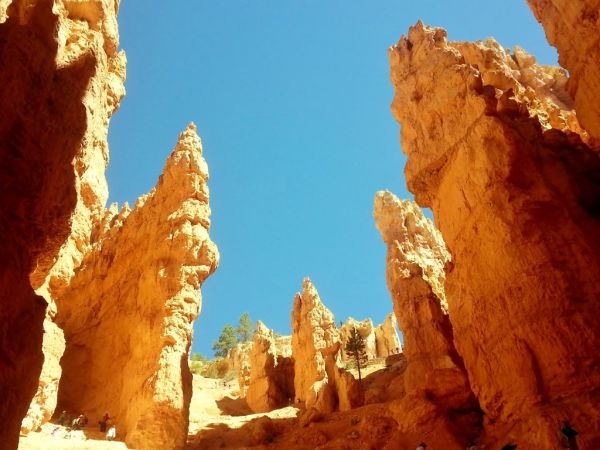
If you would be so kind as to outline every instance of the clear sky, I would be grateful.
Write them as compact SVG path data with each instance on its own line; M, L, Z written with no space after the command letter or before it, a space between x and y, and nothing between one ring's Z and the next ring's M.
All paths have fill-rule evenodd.
M203 307L195 326L193 350L212 356L211 345L227 322L235 324L243 311L283 334L290 333L290 316L293 299L305 276L310 276L336 320L371 317L378 324L393 307L385 284L385 249L371 215L374 192L387 188L403 199L408 197L403 176L404 159L399 142L399 127L390 112L393 90L389 81L387 49L418 20L448 29L450 40L477 40L493 36L506 47L520 45L546 64L556 64L556 52L546 44L543 32L523 0L494 1L468 0L369 1L359 0L174 0L168 1L122 0L119 18L122 46L128 54L127 94L111 123L109 138L111 159L108 174L111 201L132 203L154 186L179 134L191 120L198 125L211 175L212 238L221 250L220 269L203 285Z

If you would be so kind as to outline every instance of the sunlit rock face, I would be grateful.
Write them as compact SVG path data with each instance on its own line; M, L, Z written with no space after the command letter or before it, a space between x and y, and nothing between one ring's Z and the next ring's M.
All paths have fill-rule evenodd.
M178 143L168 159L157 185L150 193L140 198L131 210L125 205L119 212L115 207L107 210L104 219L97 223L92 234L92 249L86 254L80 267L58 300L59 324L65 332L66 350L61 362L63 370L59 392L59 408L71 411L84 411L93 419L107 412L116 418L117 427L131 448L180 449L186 442L192 377L188 367L188 355L191 342L193 321L199 313L201 302L200 288L203 282L217 267L219 257L216 247L209 238L210 216L207 166L202 154L201 142L192 123L180 136Z
M430 208L453 258L446 275L445 292L457 351L465 363L469 381L489 421L488 431L507 438L518 437L523 448L554 448L562 421L567 420L586 428L588 435L581 440L594 449L600 428L598 409L600 323L597 319L600 294L600 228L598 218L600 202L599 155L588 147L590 140L577 121L563 70L535 64L534 58L518 49L512 54L492 40L476 43L448 42L445 31L418 24L389 51L392 82L396 92L391 110L401 125L402 148L408 159L405 171L408 186L421 206Z
M0 172L0 208L5 212L0 219L0 250L6 263L0 269L0 347L3 360L0 370L0 396L4 399L0 408L0 442L15 448L20 428L33 396L37 393L24 426L24 431L36 427L52 413L59 373L57 358L60 353L60 332L51 322L56 312L53 299L43 286L50 278L54 267L62 266L66 272L79 263L82 248L76 248L91 230L92 216L103 208L107 193L104 171L107 162L106 135L109 118L116 109L123 94L125 55L117 52L116 1L75 2L38 0L0 0L0 112L0 156L3 162ZM42 376L42 336L45 328L44 355L46 360ZM65 251L70 245L75 251Z
M600 147L600 63L600 36L598 32L600 28L600 0L527 0L535 16L544 28L549 43L558 49L559 57L559 63L570 73L566 88L574 99L577 116L582 125L592 135L595 147Z
M402 352L402 348L397 330L397 320L394 314L392 312L386 316L386 320L375 328L376 348L377 357L387 357L391 355L397 354Z
M250 378L246 396L247 404L253 412L266 412L286 406L294 400L294 362L290 355L280 352L273 331L267 328L262 322L258 321L254 335L252 349L250 353Z
M351 374L337 365L341 358L340 352L341 344L340 336L333 314L323 304L315 287L309 279L305 278L303 283L302 292L297 294L295 298L292 313L292 353L294 360L294 375L295 401L309 410L313 408L321 412L329 413L338 409L347 410L360 405L363 401L358 384Z
M404 354L408 363L404 376L404 387L406 397L398 408L398 419L405 414L411 403L424 405L425 414L419 418L417 407L403 421L408 431L423 422L431 429L441 426L436 421L442 422L444 429L453 427L450 421L454 411L477 412L478 406L469 385L463 363L454 346L452 326L447 311L448 302L444 288L446 274L445 270L451 259L440 233L416 204L408 200L400 200L389 191L381 191L375 195L374 214L376 224L388 249L386 277L399 325L404 337ZM455 436L448 436L451 443L456 441ZM464 435L469 433L464 430L460 430Z
M342 360L347 361L349 358L345 351L345 347L351 335L352 330L356 329L359 334L363 339L365 344L365 354L368 360L377 357L377 349L375 331L372 319L366 319L362 321L358 321L350 317L339 328L341 343L341 352Z

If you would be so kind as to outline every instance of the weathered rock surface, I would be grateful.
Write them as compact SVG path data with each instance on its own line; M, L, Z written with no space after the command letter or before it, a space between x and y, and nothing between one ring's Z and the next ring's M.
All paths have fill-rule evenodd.
M445 267L451 259L441 235L416 204L408 200L400 200L389 191L381 191L375 195L374 214L376 224L388 248L386 278L393 301L395 313L404 336L404 352L407 362L407 367L404 373L404 386L407 398L399 409L404 411L404 406L414 402L431 405L424 408L428 414L418 419L430 422L446 417L450 417L453 411L477 411L477 403L471 391L461 358L454 347L452 328L447 312L447 301L444 289L445 277ZM409 421L405 420L407 428Z
M239 343L228 352L227 359L230 363L231 368L236 372L238 378L239 390L239 396L242 398L246 396L247 390L250 383L251 364L250 355L254 343L250 341L251 342Z
M201 302L200 285L217 267L219 255L208 234L210 223L209 195L207 186L208 170L202 155L201 143L193 123L180 136L155 189L139 199L131 210L125 205L119 213L114 207L107 211L103 221L97 224L92 235L92 250L86 254L81 266L58 300L59 323L65 332L67 347L61 362L63 369L59 393L59 408L71 411L85 411L93 421L107 411L114 417L119 431L130 447L171 449L182 448L186 439L192 379L187 358L191 342L192 324L199 312Z
M596 321L600 291L600 228L597 214L600 203L599 154L590 150L574 114L563 71L536 65L533 58L518 49L513 56L492 40L485 43L448 43L445 31L426 27L419 23L389 51L392 79L396 93L391 110L402 126L401 139L408 161L405 171L408 185L419 205L431 208L453 258L445 283L455 345L465 364L471 385L489 421L488 431L507 438L519 436L519 448L554 448L563 419L587 430L582 440L587 449L600 446L600 415L598 409L600 322Z
M305 278L303 283L302 292L296 295L292 313L292 351L295 369L294 385L296 402L302 404L308 411L312 408L320 412L328 413L338 409L345 410L361 405L363 400L357 382L350 373L338 367L337 363L341 359L340 352L341 342L339 332L336 326L333 314L323 305L316 289L309 278Z
M397 330L397 320L394 314L391 313L386 316L386 320L375 328L376 352L378 357L387 357L391 355L397 354L402 352L402 348Z
M254 413L265 412L286 406L294 399L294 363L292 358L278 353L276 342L273 331L267 328L262 322L258 321L253 339L253 343L250 355L250 378L246 396L247 404Z
M600 35L598 31L600 27L600 0L527 0L534 14L545 30L549 43L557 48L559 55L559 64L569 71L569 77L566 88L574 100L578 118L582 125L594 139L594 146L600 146L600 78Z
M118 2L99 0L92 3L41 0L21 1L0 0L0 127L0 156L3 162L0 172L0 207L5 213L0 220L0 251L6 264L0 267L0 346L3 362L0 372L0 396L4 399L0 408L0 441L9 448L16 446L22 419L36 390L41 390L36 402L43 402L42 396L53 397L45 380L37 385L42 363L42 337L46 303L52 301L33 292L43 284L61 249L76 227L76 217L83 207L100 206L106 190L103 176L108 154L100 151L105 143L106 126L122 95L125 59L123 53L117 53L116 10ZM44 380L49 369L56 366L54 360L44 371Z
M347 342L350 337L352 329L356 328L360 336L364 339L365 345L365 352L368 359L372 359L378 356L377 351L375 333L372 319L366 319L362 321L357 321L350 316L339 329L341 344L341 356L343 361L349 360L349 358L344 349Z

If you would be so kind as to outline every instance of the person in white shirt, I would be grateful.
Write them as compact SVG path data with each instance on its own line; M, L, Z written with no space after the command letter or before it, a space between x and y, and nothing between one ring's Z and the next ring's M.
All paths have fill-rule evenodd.
M109 428L106 435L107 440L111 440L109 441L115 440L116 436L116 428L114 424L109 427Z

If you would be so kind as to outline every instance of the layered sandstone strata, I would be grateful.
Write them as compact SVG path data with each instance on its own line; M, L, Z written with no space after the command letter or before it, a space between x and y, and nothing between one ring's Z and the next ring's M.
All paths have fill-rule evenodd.
M101 209L106 198L106 187L103 174L108 157L106 150L106 130L110 116L118 106L123 90L125 56L117 51L116 2L105 0L90 2L0 0L0 112L0 155L3 162L0 174L0 199L2 211L9 212L0 218L0 250L6 263L0 269L0 346L3 362L0 372L0 396L4 399L0 408L0 441L10 447L16 446L21 421L36 390L40 393L35 402L43 407L45 397L53 398L47 372L57 367L55 355L48 352L44 380L38 385L42 361L42 331L53 329L50 324L43 325L46 304L53 301L43 289L38 296L33 291L43 285L67 241L79 242L79 237L89 232L91 221L87 213ZM80 248L77 253L64 260L66 265L77 265ZM50 341L61 336L55 334L44 342L45 349L52 345Z
M600 228L597 217L600 194L598 154L590 150L573 111L564 71L535 64L534 58L519 50L512 54L493 41L473 43L449 43L444 30L429 28L419 23L389 51L392 82L396 92L392 109L401 126L401 142L408 159L405 171L408 185L420 206L430 207L452 255L445 286L456 347L466 366L471 385L489 421L488 431L508 438L519 437L519 448L555 448L558 432L564 419L587 429L582 441L591 448L600 445L597 387L600 383L600 322L596 320L600 295Z
M543 25L549 43L558 49L560 65L568 70L570 75L566 86L567 90L574 100L578 119L594 139L594 145L600 147L600 89L600 37L598 31L600 27L600 0L527 0L538 21Z
M340 352L341 342L339 332L336 326L334 316L322 303L317 291L310 279L305 277L302 288L302 292L297 294L294 301L292 316L292 351L295 369L294 385L296 402L303 405L307 410L313 408L318 411L327 413L337 410L347 410L362 404L362 398L358 383L349 372L339 368L337 364L341 357Z
M276 341L272 330L268 329L262 322L258 320L253 339L253 343L250 355L250 378L246 396L247 405L256 413L269 411L286 406L294 399L294 363L292 358L278 353Z
M238 379L239 391L238 395L245 398L250 382L251 365L250 356L254 342L246 342L244 343L239 343L228 352L227 359L232 369L237 375Z
M408 200L400 200L389 191L381 191L375 195L374 214L376 224L388 248L386 276L388 287L393 300L394 310L404 337L404 354L408 363L404 375L404 389L408 398L400 409L411 409L410 404L427 404L424 415L416 420L413 410L413 423L409 420L403 420L404 426L409 427L421 422L432 424L438 417L443 420L452 416L455 411L477 411L477 404L471 391L463 363L454 346L452 328L447 311L448 303L444 289L446 265L450 263L451 257L439 232L416 204Z
M181 135L155 188L137 201L132 210L125 206L119 211L114 207L107 211L103 221L98 223L92 235L92 249L86 254L81 266L58 300L59 323L64 330L67 346L61 362L63 369L59 393L59 408L71 411L84 411L93 419L107 412L114 417L119 431L130 447L171 449L182 448L186 441L192 377L188 367L188 355L191 342L193 321L199 313L201 301L200 285L216 269L219 257L216 247L209 238L210 216L207 166L202 156L201 142L192 123Z
M391 355L397 354L402 352L402 348L397 330L397 320L394 314L391 313L386 316L386 320L375 328L376 352L378 357L387 357Z

